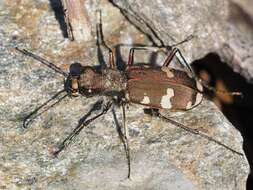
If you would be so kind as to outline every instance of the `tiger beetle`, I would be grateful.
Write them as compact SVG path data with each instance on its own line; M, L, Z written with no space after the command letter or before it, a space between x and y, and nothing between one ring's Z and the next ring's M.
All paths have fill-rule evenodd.
M71 73L67 73L52 63L24 49L16 48L19 52L31 57L64 76L64 89L60 91L53 97L26 116L23 122L23 128L27 128L29 123L48 109L40 110L51 103L50 108L68 96L75 97L80 96L89 97L97 95L106 96L109 100L104 104L100 113L88 119L80 120L78 125L52 154L56 156L69 145L72 140L79 134L84 127L105 114L116 104L121 106L123 115L123 133L121 133L121 139L124 145L128 166L128 178L130 178L131 171L130 150L128 139L128 130L126 124L126 113L125 108L127 104L132 103L142 105L152 110L152 114L181 128L191 133L201 136L222 146L236 154L242 156L243 154L218 141L202 132L196 129L192 129L165 116L162 112L163 110L186 111L192 109L200 104L203 98L205 88L214 92L220 93L213 88L207 85L198 79L190 65L186 61L179 49L173 48L169 53L162 66L140 66L134 65L134 53L136 50L153 51L168 51L168 47L134 47L130 49L128 61L126 68L122 71L118 70L115 63L113 51L107 46L109 53L109 65L103 68L98 69L91 66L79 66L78 72ZM169 67L173 59L176 59L179 64L185 68L185 71ZM227 93L231 95L242 95L238 92L219 92L222 93ZM58 101L52 104L51 100L62 95Z

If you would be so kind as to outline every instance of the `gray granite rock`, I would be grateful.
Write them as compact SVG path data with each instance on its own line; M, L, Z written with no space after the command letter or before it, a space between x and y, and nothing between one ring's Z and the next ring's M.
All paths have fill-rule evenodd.
M50 97L63 88L63 78L45 67L15 51L13 48L17 46L29 49L55 63L62 68L66 70L71 63L77 61L85 65L98 65L96 42L95 38L85 44L70 43L67 39L63 38L62 32L48 1L44 0L37 1L25 0L17 4L13 1L5 1L0 8L0 53L1 57L0 70L0 179L0 189L122 189L245 189L245 183L249 169L246 159L233 153L225 148L198 136L189 133L169 123L143 113L143 107L131 104L127 110L127 116L130 138L132 169L132 176L131 180L126 179L127 173L127 164L123 147L115 127L116 121L122 121L121 109L115 108L116 120L112 111L83 130L71 145L55 159L50 153L74 128L81 117L87 113L92 106L100 97L86 98L82 97L65 99L60 104L49 110L33 121L27 130L22 129L22 118ZM218 109L210 102L205 100L201 105L191 111L184 113L169 113L174 120L193 128L197 128L218 140L241 152L242 152L242 139L238 131L232 126ZM103 21L105 38L112 47L120 44L145 43L149 40L125 20L118 9L106 1L102 1L99 6L103 7ZM89 14L93 16L98 5L89 1L90 10ZM122 49L122 61L126 60L127 52L126 47ZM181 34L186 37L186 32ZM186 44L196 43L193 41ZM186 57L190 57L186 52Z

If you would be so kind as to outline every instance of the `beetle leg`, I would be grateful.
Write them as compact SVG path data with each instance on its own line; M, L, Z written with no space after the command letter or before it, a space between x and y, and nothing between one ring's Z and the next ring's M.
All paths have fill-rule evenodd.
M191 76L197 80L196 74L195 73L189 64L185 59L181 52L178 48L173 48L173 49L165 61L163 65L163 66L168 67L174 57L176 57L176 58L181 65L185 68L187 69L187 71L190 75Z
M107 102L100 113L93 117L87 120L86 119L91 113L93 110L93 109L88 112L88 114L79 120L79 122L77 126L62 143L58 146L57 150L53 151L52 154L57 157L59 153L67 147L77 135L81 132L84 127L89 125L92 122L98 118L102 116L107 113L110 108L111 108L112 104L112 102Z
M225 94L233 96L239 96L243 97L243 94L240 92L231 92L216 90L214 87L210 86L202 81L203 80L198 79L198 78L191 66L189 65L183 56L180 50L176 48L173 48L172 52L168 57L165 62L163 66L168 66L175 55L177 59L180 64L188 69L188 73L190 73L190 76L200 83L207 89L217 94ZM178 57L177 55L178 53Z
M175 47L180 45L191 40L192 39L196 37L192 34L188 36L183 40L181 41L171 45L171 47Z
M102 21L101 10L98 10L97 13L97 22L96 26L97 40L97 44L99 47L100 49L100 44L104 46L109 52L109 68L114 69L116 68L116 65L114 59L114 54L111 48L105 43L104 38L103 32ZM100 56L102 56L101 54Z
M128 178L130 178L131 170L131 166L130 151L129 142L128 140L129 136L128 129L126 123L125 105L123 102L122 106L123 122L124 136L123 134L124 139L122 139L123 141L126 154L128 165Z
M110 48L109 53L109 62L110 68L115 69L116 67L115 60L114 62L114 57L115 57L113 52Z
M61 97L55 102L54 101L51 105L47 105L50 103L60 95L64 92L66 91L64 90L60 90L62 91L57 92L55 95L45 102L39 106L26 116L23 121L23 128L27 128L30 123L36 118L48 110L53 107L61 101L66 97L69 95L67 94L66 94Z
M174 48L170 53L166 59L163 65L163 67L168 67L176 53L176 48Z
M143 46L136 46L138 47L133 47L130 49L128 61L128 66L132 66L134 62L134 51L137 50L146 50L156 52L160 52L167 53L169 47L159 47Z
M123 120L123 124L124 134L127 139L129 136L129 132L127 127L126 126L126 118L125 109L125 105L123 102L122 106L122 110Z
M134 61L134 52L135 48L131 48L129 54L128 62L128 66L132 66Z
M171 62L176 53L179 52L182 57L183 57L180 51L178 48L173 48L172 50L166 59L163 65L163 66L167 66L165 67L169 66L169 65ZM189 36L185 39L182 41L175 44L171 45L171 47L174 47L184 43L190 40L195 36L191 35ZM183 58L185 63L188 64L185 60L184 58Z
M179 56L176 55L176 57L180 64L187 68L188 70L189 73L190 71L191 76L197 80L197 77L191 66L189 64L185 59L180 50L176 48L176 53L179 53L178 54Z
M200 131L201 130L193 129L191 128L186 126L171 119L162 115L159 111L157 114L157 116L166 121L176 126L177 127L184 129L184 130L193 134L198 135L202 137L219 145L225 148L238 155L243 156L244 154L235 150L232 148L217 140Z

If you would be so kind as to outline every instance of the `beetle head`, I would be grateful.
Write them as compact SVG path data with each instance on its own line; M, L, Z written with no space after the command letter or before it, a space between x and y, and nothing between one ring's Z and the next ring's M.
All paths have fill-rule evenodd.
M69 73L64 83L65 89L68 93L70 96L74 97L78 96L78 78L79 78L81 73L81 69L82 67L80 63L75 63L71 64L69 69Z
M66 81L65 82L65 88L70 95L75 97L79 94L89 97L95 95L103 91L102 85L103 87L102 74L100 73L92 67L88 66L82 66L77 63L75 63L70 66L70 73Z
M79 92L84 95L87 96L92 96L98 94L104 90L103 85L104 87L103 83L104 81L102 80L103 78L101 73L92 67L88 66L82 68L82 72L80 76L78 81L79 87Z

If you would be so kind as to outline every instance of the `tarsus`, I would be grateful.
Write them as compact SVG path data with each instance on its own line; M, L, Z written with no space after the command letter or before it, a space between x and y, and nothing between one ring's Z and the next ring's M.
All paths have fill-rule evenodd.
M221 146L222 146L227 149L234 153L239 155L241 156L245 155L244 154L235 150L219 141L207 135L196 129L193 129L186 126L171 119L164 116L159 113L157 113L158 115L158 117L162 118L162 119L167 121L178 127L179 127L193 134L198 135L209 140L210 141L214 142Z

